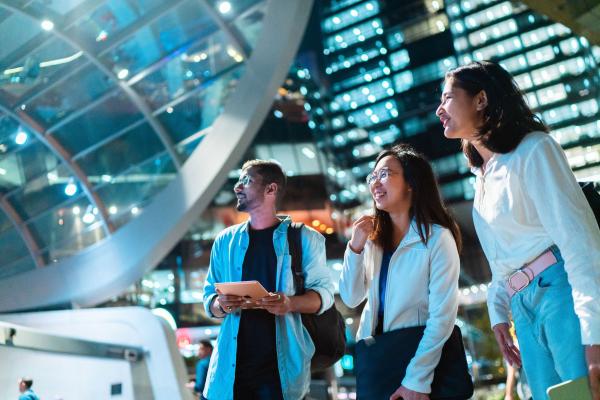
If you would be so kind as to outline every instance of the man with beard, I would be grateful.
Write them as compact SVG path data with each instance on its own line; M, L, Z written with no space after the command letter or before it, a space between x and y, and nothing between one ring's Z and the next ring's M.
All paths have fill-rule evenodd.
M333 305L333 287L326 264L324 237L311 228L305 227L301 231L302 254L302 268L305 279L306 294L296 296L286 231L291 223L290 217L276 215L278 201L282 198L286 182L285 174L277 162L253 160L243 164L241 176L233 188L237 198L237 210L249 214L249 221L228 228L221 232L213 244L208 274L204 288L204 305L208 315L223 319L217 345L210 363L207 382L203 395L210 400L300 400L307 394L310 381L310 364L314 349L313 343L301 320L301 313L322 313ZM215 283L258 280L270 294L250 304L241 297L217 293Z

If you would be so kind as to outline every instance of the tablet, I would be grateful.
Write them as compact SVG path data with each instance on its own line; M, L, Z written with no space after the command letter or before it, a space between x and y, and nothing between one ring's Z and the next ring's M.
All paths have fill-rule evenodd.
M592 400L592 396L590 390L587 375L578 379L566 381L562 383L548 388L547 393L551 400Z
M236 295L244 298L248 300L257 300L269 295L266 289L262 286L260 282L254 280L252 281L228 282L215 284L216 288L222 293L228 295Z

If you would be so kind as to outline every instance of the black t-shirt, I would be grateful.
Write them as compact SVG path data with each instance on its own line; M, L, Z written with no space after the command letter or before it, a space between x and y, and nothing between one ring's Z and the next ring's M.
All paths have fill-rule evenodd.
M259 384L279 382L279 377L277 363L275 316L265 310L242 310L237 342L236 379L236 385L248 386L252 387ZM277 259L273 243L273 237L274 231L280 224L261 230L249 230L249 244L243 263L242 280L257 280L270 292L276 292Z

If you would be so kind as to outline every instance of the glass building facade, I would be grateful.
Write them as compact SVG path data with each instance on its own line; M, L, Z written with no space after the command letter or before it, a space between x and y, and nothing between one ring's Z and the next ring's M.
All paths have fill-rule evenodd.
M331 161L329 176L339 190L331 195L331 200L344 208L369 198L363 179L372 168L372 160L382 148L396 142L409 142L425 153L431 160L440 181L443 194L448 201L471 200L474 194L473 178L456 142L444 139L441 126L435 112L439 100L441 84L445 72L454 67L476 60L491 60L499 62L514 75L529 104L551 129L553 135L565 149L578 178L597 180L600 171L599 68L600 49L590 45L586 39L574 35L567 27L552 21L517 2L489 0L425 0L402 2L332 0L324 7L322 17L324 69L330 81L330 100L321 111L326 117L314 116L317 141Z

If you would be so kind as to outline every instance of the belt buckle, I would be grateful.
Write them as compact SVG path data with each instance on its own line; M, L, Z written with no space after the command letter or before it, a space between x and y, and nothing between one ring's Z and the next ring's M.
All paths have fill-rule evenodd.
M529 285L531 282L531 280L526 272L521 269L519 269L509 276L508 280L508 284L510 288L516 292L519 292ZM513 285L513 278L517 278L517 282L515 282L516 285L520 284L520 286L515 287L515 285ZM520 278L523 275L524 279Z

